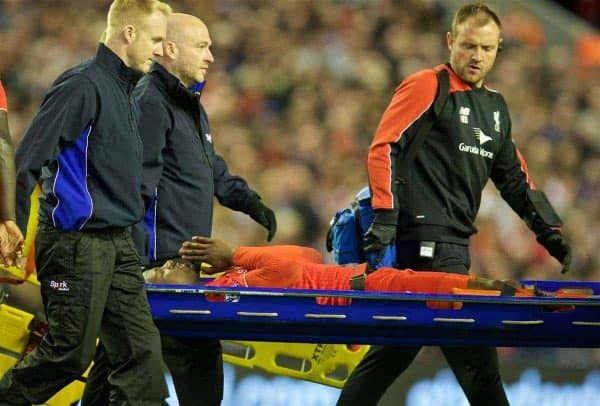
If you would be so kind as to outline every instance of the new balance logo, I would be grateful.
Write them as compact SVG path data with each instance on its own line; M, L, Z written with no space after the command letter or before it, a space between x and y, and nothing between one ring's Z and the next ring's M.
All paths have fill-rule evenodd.
M475 136L478 140L481 146L487 142L492 140L492 137L487 136L480 128L473 128Z
M459 110L459 114L461 123L466 124L468 124L469 121L468 118L470 114L470 108L468 107L461 106Z

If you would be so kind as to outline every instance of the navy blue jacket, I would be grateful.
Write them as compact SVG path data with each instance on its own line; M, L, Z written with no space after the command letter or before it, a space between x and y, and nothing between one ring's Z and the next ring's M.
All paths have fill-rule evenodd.
M116 54L104 45L100 44L95 58L65 72L54 83L44 98L40 109L27 130L16 152L17 182L17 223L25 232L30 208L30 196L37 183L41 182L42 188L40 203L39 220L51 224L63 231L125 227L136 224L143 216L143 203L140 192L142 157L142 147L137 128L138 107L130 95L141 74L127 67Z
M200 102L199 95L186 89L179 80L156 62L151 72L142 78L133 93L141 109L139 129L143 144L144 157L142 191L146 204L145 228L138 226L134 228L134 234L139 253L146 254L151 262L177 257L181 244L195 235L211 236L214 196L223 205L234 210L245 211L249 199L257 196L242 178L231 175L223 158L215 153L207 115Z

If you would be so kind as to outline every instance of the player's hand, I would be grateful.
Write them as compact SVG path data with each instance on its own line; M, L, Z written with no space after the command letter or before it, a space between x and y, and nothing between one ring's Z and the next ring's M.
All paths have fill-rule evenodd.
M7 266L18 266L19 262L18 261L22 253L24 242L23 236L19 228L14 221L9 220L0 223L0 264Z
M268 231L267 241L270 242L273 238L276 232L277 226L276 218L273 210L268 207L262 202L258 196L255 196L250 199L246 207L245 212L255 221L267 229Z
M210 264L211 268L203 269L207 273L214 273L219 272L229 267L233 264L233 258L236 248L222 240L198 236L194 236L191 241L184 242L180 248L179 253L182 259L191 261L196 263L200 263L204 262Z
M538 236L537 240L541 245L545 247L549 254L558 260L563 265L561 272L563 274L569 271L572 259L572 252L571 248L559 230L554 230L545 234Z

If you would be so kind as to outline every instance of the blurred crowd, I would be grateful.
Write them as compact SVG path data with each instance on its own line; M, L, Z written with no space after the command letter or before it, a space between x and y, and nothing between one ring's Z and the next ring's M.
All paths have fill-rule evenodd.
M453 12L443 0L283 0L169 0L175 11L192 13L204 19L212 35L215 63L210 67L202 100L211 120L212 134L217 150L228 161L231 171L246 178L276 212L280 227L274 243L298 243L313 246L323 252L328 223L336 210L346 205L366 182L366 158L371 137L396 85L411 72L447 62L445 39ZM575 252L571 274L560 276L560 266L536 242L534 236L503 201L492 184L487 187L477 223L479 230L472 243L473 272L495 278L600 280L600 91L600 66L580 63L574 46L547 43L544 27L533 16L519 9L502 16L504 48L486 84L505 95L512 115L512 131L515 142L527 160L534 184L545 192L565 222L564 230ZM51 82L64 70L93 55L102 32L109 0L5 0L0 3L0 70L8 96L12 137L18 142ZM266 233L246 216L223 209L217 209L213 234L240 244L264 244Z
M590 24L594 25L598 28L600 28L600 3L596 0L552 0L556 3L568 10L574 13L581 18Z

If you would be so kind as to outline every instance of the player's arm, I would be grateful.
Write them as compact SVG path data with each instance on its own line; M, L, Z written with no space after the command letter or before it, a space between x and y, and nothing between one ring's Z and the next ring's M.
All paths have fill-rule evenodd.
M24 241L22 233L15 223L15 182L14 151L8 125L6 94L0 81L0 263L8 266L17 265L23 247Z
M0 84L0 223L8 220L15 221L15 178L14 155L14 151L8 125L7 106L6 96L1 81Z

